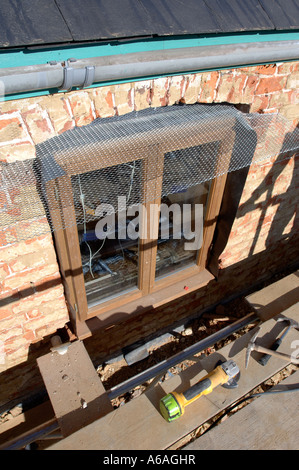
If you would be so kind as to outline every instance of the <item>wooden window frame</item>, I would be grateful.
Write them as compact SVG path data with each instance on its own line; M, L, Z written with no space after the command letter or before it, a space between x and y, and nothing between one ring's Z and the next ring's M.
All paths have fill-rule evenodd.
M225 186L226 178L235 139L234 118L230 118L212 126L204 121L192 126L191 131L177 129L168 140L163 131L155 132L155 141L152 143L152 135L136 137L132 141L132 147L126 143L126 150L120 153L112 138L104 154L99 143L98 154L94 157L90 157L90 149L82 146L79 151L80 156L75 165L62 152L54 155L55 160L65 172L64 176L59 177L46 183L47 201L54 229L55 245L71 318L77 329L88 320L98 316L103 325L109 323L111 317L116 322L133 312L162 304L193 291L210 281L213 277L206 269L206 261L216 225ZM147 201L147 191L151 196L151 202L145 202L146 210L149 214L150 203L160 204L161 198L164 159L165 153L218 141L220 145L218 153L219 157L215 167L219 166L221 157L221 175L212 180L208 198L203 231L203 242L195 264L156 280L155 275L157 241L150 240L148 235L139 241L138 287L111 299L100 301L97 306L88 307L84 281L74 204L68 201L73 201L71 176L105 168L136 160L142 160L143 182L143 200ZM158 238L158 213L155 218L156 232ZM88 170L84 157L88 157ZM193 142L190 146L190 136ZM215 174L219 174L216 167ZM227 162L224 168L223 161Z

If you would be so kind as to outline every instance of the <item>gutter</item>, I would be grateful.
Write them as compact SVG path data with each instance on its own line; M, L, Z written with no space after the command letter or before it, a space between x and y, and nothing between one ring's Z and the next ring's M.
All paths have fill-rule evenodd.
M120 54L83 59L70 59L64 62L52 61L46 64L4 68L0 69L0 97L14 94L53 89L64 91L69 91L74 88L83 88L102 85L108 82L121 81L129 81L175 74L200 72L200 71L260 64L279 62L299 59L299 39L286 41L270 41L250 43L226 44L219 45L201 46Z

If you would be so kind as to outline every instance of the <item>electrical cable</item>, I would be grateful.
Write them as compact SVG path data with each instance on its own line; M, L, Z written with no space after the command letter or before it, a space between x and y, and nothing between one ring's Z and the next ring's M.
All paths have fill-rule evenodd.
M92 269L92 261L94 257L102 248L106 239L106 237L105 237L101 246L94 254L89 244L86 239L84 240L85 242L88 247L90 255L89 260L89 270L93 278L94 278L94 275ZM78 175L78 179L80 191L80 199L82 206L83 211L83 215L84 221L83 219L84 230L84 234L86 234L86 219L85 206L84 202L85 196L82 190L80 179L80 175Z

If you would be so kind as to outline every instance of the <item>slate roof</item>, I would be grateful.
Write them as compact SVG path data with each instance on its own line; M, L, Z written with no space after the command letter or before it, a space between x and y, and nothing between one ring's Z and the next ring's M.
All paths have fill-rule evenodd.
M299 29L299 0L1 0L0 19L0 48L55 44L68 44L95 41L103 41L126 38L157 37L199 34L246 32L257 31L275 31Z

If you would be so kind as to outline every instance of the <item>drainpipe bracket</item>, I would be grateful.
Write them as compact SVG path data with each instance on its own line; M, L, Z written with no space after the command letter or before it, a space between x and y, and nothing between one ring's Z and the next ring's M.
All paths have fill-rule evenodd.
M82 88L88 87L92 85L94 81L95 73L95 67L93 66L86 66L85 69L85 79Z
M74 86L78 87L82 89L89 86L94 82L95 70L95 66L86 66L84 69L80 68L73 68L70 64L70 62L76 62L76 59L68 59L65 64L63 68L64 74L63 84L59 88L60 90L71 91Z

